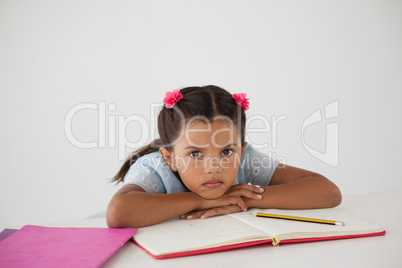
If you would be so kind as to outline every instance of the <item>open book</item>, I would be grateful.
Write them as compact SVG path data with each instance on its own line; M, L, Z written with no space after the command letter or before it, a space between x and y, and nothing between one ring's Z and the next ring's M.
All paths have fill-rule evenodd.
M271 243L275 245L292 242L301 242L381 235L385 235L385 230L381 227L358 218L335 208L329 209L299 210L253 209L248 211L205 219L183 220L176 218L154 225L140 228L133 241L140 247L155 258L161 259L186 256L243 247L265 243ZM338 226L315 223L276 219L256 217L257 212L322 219L341 221L346 224L343 226Z

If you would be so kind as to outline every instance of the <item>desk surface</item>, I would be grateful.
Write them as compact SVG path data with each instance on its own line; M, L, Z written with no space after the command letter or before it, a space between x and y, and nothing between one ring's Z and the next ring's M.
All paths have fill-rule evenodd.
M397 192L377 193L344 197L342 203L339 208L356 216L384 227L388 233L384 236L303 243L284 244L277 247L267 244L245 248L213 253L186 257L162 260L154 259L138 247L134 243L128 242L101 267L172 267L176 268L183 267L262 267L315 267L324 265L328 267L400 267L402 260L402 233L400 224L402 220L402 211L400 207L402 203L402 191ZM48 224L43 226L76 227L106 227L105 218L93 218L82 221Z

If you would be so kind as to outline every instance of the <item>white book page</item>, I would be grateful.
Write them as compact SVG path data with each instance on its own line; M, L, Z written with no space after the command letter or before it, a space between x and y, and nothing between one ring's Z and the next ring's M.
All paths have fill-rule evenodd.
M353 234L362 234L383 231L383 228L379 226L363 220L340 210L333 208L328 209L298 210L261 209L252 209L247 212L231 214L231 216L251 225L270 234L275 237L282 238L294 238L317 237L331 236ZM339 226L324 224L277 219L258 217L254 214L258 212L276 214L282 215L295 216L310 218L330 220L341 221L345 223L345 226Z
M139 244L150 252L155 255L160 255L191 250L207 248L218 246L255 240L271 239L266 233L230 216L223 216L213 217L206 219L184 220L176 218L154 225L140 228L134 238Z

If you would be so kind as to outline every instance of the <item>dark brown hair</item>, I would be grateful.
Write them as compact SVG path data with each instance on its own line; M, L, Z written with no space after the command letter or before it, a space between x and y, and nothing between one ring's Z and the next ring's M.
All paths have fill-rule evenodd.
M126 160L112 181L118 182L122 182L131 165L135 163L137 159L144 155L157 151L163 146L171 152L173 148L172 144L179 136L184 123L193 118L199 116L211 121L218 116L228 117L237 128L240 136L242 146L244 146L245 138L245 127L246 117L243 108L235 102L230 93L224 89L213 85L199 87L187 87L180 90L183 98L178 101L173 108L170 109L163 107L158 116L158 132L160 138L155 140L131 154Z

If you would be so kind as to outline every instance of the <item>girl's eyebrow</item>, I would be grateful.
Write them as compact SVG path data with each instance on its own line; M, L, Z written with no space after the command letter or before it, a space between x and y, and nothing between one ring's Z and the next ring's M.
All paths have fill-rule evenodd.
M189 149L193 149L200 150L205 148L204 146L203 148L192 146L188 146L183 149L185 150Z
M201 147L203 148L199 147L192 146L188 146L184 148L184 150L191 149L201 150L207 148L205 147ZM230 143L226 145L219 148L237 147L237 144L235 143Z
M235 143L231 143L227 144L228 145L221 147L224 148L233 147L237 147L237 144Z

